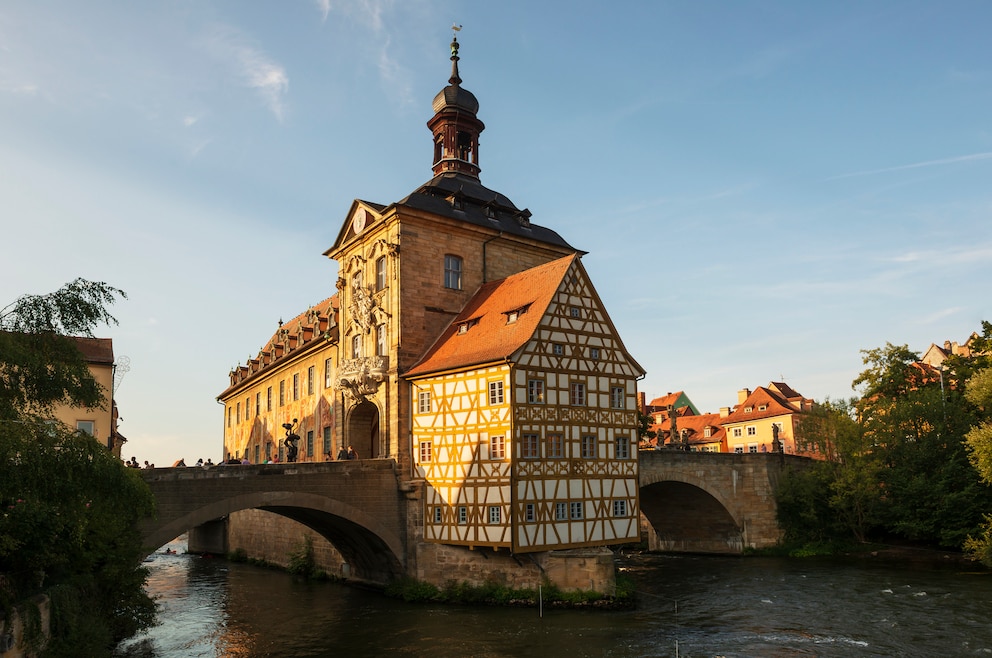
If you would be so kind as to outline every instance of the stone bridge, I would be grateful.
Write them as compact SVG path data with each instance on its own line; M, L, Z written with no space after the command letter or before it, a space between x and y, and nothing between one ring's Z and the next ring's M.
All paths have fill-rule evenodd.
M385 459L313 463L217 466L206 470L197 467L141 470L157 501L157 518L145 521L141 528L146 546L152 551L188 531L191 543L208 552L227 552L225 518L240 510L261 509L298 521L329 541L348 565L353 579L382 583L413 571L419 533L411 519L419 519L419 510L407 507L420 503L399 476L395 461ZM648 535L649 549L675 552L740 553L745 549L776 545L781 535L777 522L774 489L786 465L800 466L810 460L789 455L765 454L690 453L664 450L640 452L640 497L643 531Z
M157 518L145 521L141 528L145 546L152 551L195 527L210 530L212 522L240 510L259 509L275 513L302 523L330 541L351 567L353 578L383 583L405 573L407 539L404 495L392 460L359 460L339 462L219 466L207 469L197 467L141 470L156 499ZM222 538L207 539L208 545L221 546L209 552L227 550ZM223 533L222 523L216 533Z
M650 549L672 552L723 553L741 554L745 548L763 548L774 546L781 537L774 494L779 478L786 467L802 468L812 463L808 458L772 453L735 454L663 450L640 452L640 502Z

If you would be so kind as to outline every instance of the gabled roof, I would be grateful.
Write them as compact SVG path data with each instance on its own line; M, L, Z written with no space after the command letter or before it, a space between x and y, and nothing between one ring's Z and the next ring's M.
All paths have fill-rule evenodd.
M801 409L794 406L776 390L770 388L758 387L721 422L725 425L735 423L799 413ZM776 387L783 386L798 397L801 402L803 397L784 384L779 383ZM762 412L758 409L763 405L767 407ZM745 411L750 408L750 412Z
M653 399L648 405L652 407L658 407L666 410L668 406L675 404L684 393L683 391L677 391L679 392L672 393Z
M689 430L689 445L717 443L722 443L726 433L721 423L725 420L721 418L719 414L708 413L695 415L679 416L676 420L676 427L677 431ZM659 438L663 442L670 440L670 421L654 425L649 428L659 435L654 441L650 441L651 445L656 445ZM704 431L707 427L711 428L711 435L707 438Z
M403 375L408 378L451 369L506 360L531 339L567 272L578 256L573 254L481 286L420 361ZM516 322L507 322L510 312L517 312Z

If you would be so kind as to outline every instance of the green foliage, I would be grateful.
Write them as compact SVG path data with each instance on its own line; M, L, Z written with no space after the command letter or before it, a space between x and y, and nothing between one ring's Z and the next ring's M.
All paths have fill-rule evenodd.
M293 574L308 579L325 579L329 576L317 566L313 544L313 537L309 534L304 534L299 544L289 555L288 571Z
M626 605L633 599L633 582L628 578L618 576L615 596L609 596L593 591L564 591L545 580L540 592L535 588L510 588L494 579L479 585L472 585L463 581L450 580L441 588L413 578L396 579L386 587L385 592L388 596L401 599L407 602L505 606L510 605L536 606L541 598L546 606L578 607L591 604Z
M656 432L650 430L649 428L652 423L652 416L639 412L638 413L638 437L639 441L649 440L656 438L657 434Z
M984 521L978 532L967 538L964 544L964 551L970 558L978 561L987 567L992 568L992 514L984 516Z
M26 413L48 414L56 405L64 403L82 407L97 407L103 402L104 393L92 377L85 361L73 342L67 336L92 336L93 329L100 323L116 324L116 320L105 308L118 297L127 297L123 292L104 283L77 279L55 292L45 295L26 295L0 310L0 420L14 421Z

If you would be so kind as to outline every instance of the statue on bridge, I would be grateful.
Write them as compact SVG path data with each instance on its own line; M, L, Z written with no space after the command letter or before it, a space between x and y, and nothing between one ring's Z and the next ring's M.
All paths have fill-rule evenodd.
M290 463L297 461L298 449L298 443L301 437L293 431L298 421L295 417L292 423L285 423L281 426L286 430L286 436L284 440L284 444L287 448L286 461Z

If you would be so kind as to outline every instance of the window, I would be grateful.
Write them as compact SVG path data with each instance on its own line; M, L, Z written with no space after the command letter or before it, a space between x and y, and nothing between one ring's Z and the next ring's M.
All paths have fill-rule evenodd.
M432 441L420 441L420 463L428 463L432 461Z
M256 392L255 399L255 416L259 415L261 411L261 396L260 392Z
M711 427L708 427L704 428L704 437L709 439L712 435L712 429Z
M581 457L587 459L596 458L596 439L595 435L585 435L581 437Z
M501 508L498 506L489 506L489 524L499 524L501 521Z
M758 406L758 411L763 411L767 410L767 406L768 405L762 404Z
M467 523L467 506L458 506L458 524L463 525Z
M747 429L747 435L750 436L756 436L757 434L756 426L747 426L746 431Z
M525 521L530 522L535 522L535 505L531 503L525 504Z
M734 453L737 454L744 454L744 447L739 445L734 447Z
M236 405L236 422L239 423L241 422L241 406L239 401Z
M233 408L228 406L227 411L228 411L227 416L227 426L230 427L232 423L232 416Z
M748 414L752 413L753 409L753 407L751 406L747 406L746 408L745 406L744 412Z
M580 318L581 316L581 310L577 307L572 306L574 307L570 307L569 311L571 319L572 318Z
M294 373L293 378L293 388L292 392L294 401L299 400L299 373Z
M76 422L76 427L77 431L91 436L95 436L95 421L82 420Z
M613 503L613 516L618 517L627 517L627 500L614 500Z
M558 343L554 343L552 346L552 351L554 355L559 356L563 355L564 349L562 344Z
M329 389L332 385L332 358L326 358L324 364L324 370L325 376L324 387Z
M733 437L738 438L742 437L743 435L742 428L738 427L734 427L732 433Z
M439 505L434 508L434 523L442 523L442 509Z
M630 437L623 435L617 435L615 438L615 459L630 459Z
M314 395L315 381L315 366L309 366L307 374L307 395Z
M615 386L610 388L610 406L614 409L625 409L625 391L624 387L619 386Z
M285 380L281 380L279 384L279 406L283 406L285 403Z
M306 444L307 456L312 458L314 455L314 430L308 430L306 434Z
M518 311L512 311L507 314L507 324L511 324L516 322L519 316Z
M376 356L385 356L387 352L386 333L386 326L384 323L376 326Z
M573 520L580 520L584 518L583 509L584 506L582 502L571 502L569 506L570 510L570 518Z
M250 396L246 397L245 406L245 418L246 422L249 419L250 415Z
M270 412L272 411L272 388L270 385L267 389L266 405L266 410Z
M462 258L452 255L446 255L444 258L444 287L449 289L462 290Z
M521 443L522 445L522 458L529 459L536 459L540 457L539 442L539 435L535 434L523 434Z
M528 381L528 403L535 404L543 404L545 400L544 381L539 379L533 379Z
M430 391L422 391L418 393L418 413L431 413L431 395Z
M577 382L570 383L569 398L569 404L575 406L584 406L586 403L586 388L585 383Z
M351 348L352 359L357 359L361 357L361 335L357 334L352 337L352 350Z
M505 459L505 436L494 436L490 438L490 459L499 460Z
M254 463L256 464L260 463L260 447L257 443L254 447Z
M555 503L555 520L561 521L562 520L567 520L568 516L567 515L568 512L567 503L563 502L558 502L560 503Z
M563 457L563 446L564 444L563 435L555 433L547 435L547 441L548 445L547 454L547 458L555 458L559 459Z
M494 405L503 404L504 400L503 383L502 381L493 381L489 383L489 404Z
M600 349L595 347L594 347L590 349L590 355L592 359L597 360L600 358Z
M331 448L331 426L327 426L323 428L322 445L322 452L330 458Z
M752 443L748 444L748 453L752 453L753 454L758 452L758 445L755 443Z
M375 286L376 291L382 291L386 286L386 260L385 255L377 259L375 263L375 271L376 281Z

